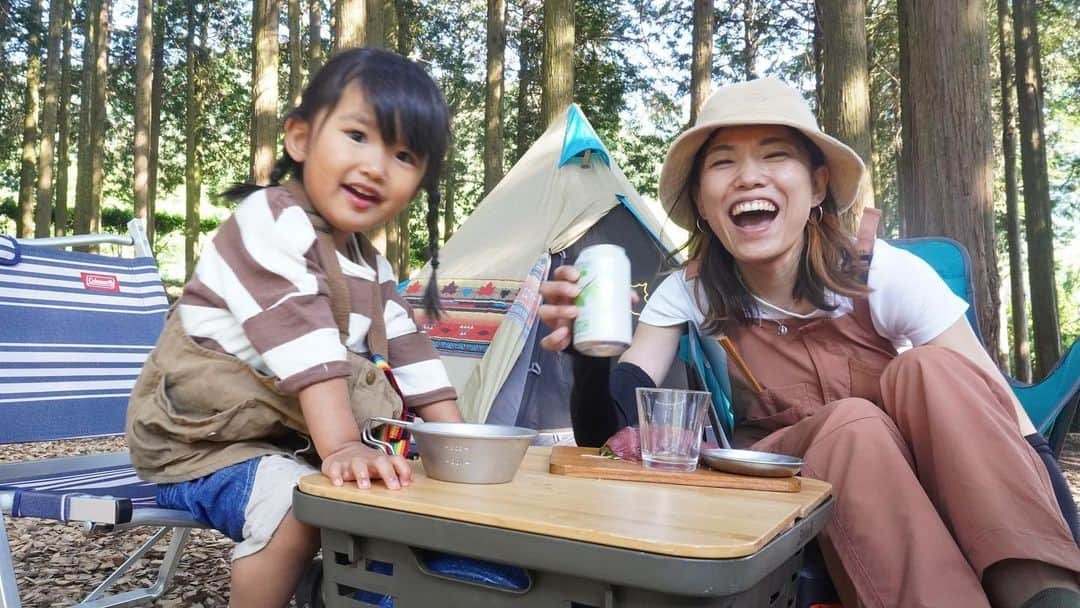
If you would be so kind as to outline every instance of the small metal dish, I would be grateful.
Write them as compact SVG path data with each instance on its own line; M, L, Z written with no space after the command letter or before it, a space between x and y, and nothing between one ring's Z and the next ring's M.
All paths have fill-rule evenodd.
M393 448L376 437L373 431L375 426L382 424L394 425L406 428L414 437L426 475L442 481L478 484L497 484L511 481L519 468L528 447L538 434L536 430L514 426L458 423L414 422L371 416L363 425L363 442L392 454Z
M803 464L803 460L799 458L766 452L725 448L709 448L701 450L700 457L709 467L719 471L738 474L766 477L788 477L793 476L799 472Z

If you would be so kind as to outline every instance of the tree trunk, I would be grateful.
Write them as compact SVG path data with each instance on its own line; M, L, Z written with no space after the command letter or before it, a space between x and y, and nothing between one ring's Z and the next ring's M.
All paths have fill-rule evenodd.
M543 4L544 18L544 42L542 63L543 81L541 96L541 120L542 126L545 130L553 121L573 100L573 63L575 38L573 4L573 0L545 0Z
M1031 365L1028 336L1027 307L1024 285L1024 274L1016 170L1016 125L1014 109L1015 100L1014 75L1015 66L1011 50L1013 39L1008 0L997 0L997 30L999 41L999 62L1000 68L1002 143L1005 186L1006 212L1006 230L1009 258L1013 340L1013 376L1024 382L1031 382Z
M101 0L96 16L97 20L95 27L95 66L92 113L92 168L90 218L89 231L95 233L101 232L101 207L103 194L104 176L105 136L107 129L107 120L108 50L110 35L111 0ZM97 247L91 249L96 251Z
M58 136L57 151L56 192L53 221L55 236L67 235L68 202L70 155L70 130L71 124L70 111L71 89L72 6L70 2L65 2L66 7L62 28L61 72L58 103Z
M373 47L386 48L392 48L388 35L392 28L388 25L392 19L393 4L391 0L366 0L367 4L366 10L367 18L364 45Z
M381 40L383 45L392 48L400 54L406 56L413 50L413 41L409 35L411 8L409 0L375 0L375 5L369 6L369 15L373 17L378 14L381 18L371 20L382 22L376 28L367 30L368 41ZM383 230L386 247L384 251L397 279L403 279L408 276L410 255L409 248L410 237L409 222L411 207L421 199L417 198L394 218L389 220Z
M44 101L40 142L37 193L34 222L35 226L34 236L38 238L49 237L53 207L55 144L57 129L58 103L61 66L60 60L62 37L62 29L68 7L66 0L50 0L47 45L47 59L44 89Z
M150 127L148 181L147 224L147 235L150 243L154 243L156 230L155 221L157 185L157 177L159 165L159 157L158 152L160 143L162 101L162 93L164 81L164 53L165 31L168 22L164 18L167 7L165 2L158 2L155 7L153 18L153 66Z
M153 0L137 0L137 21L134 120L134 216L143 220L144 225L149 225L150 205L150 189L149 184L150 172L151 108L153 101L153 51L154 35L153 31L154 11Z
M867 166L855 204L843 217L851 229L857 227L864 208L874 206L872 170L873 165L865 5L864 0L817 0L816 4L816 20L819 25L820 39L820 99L819 114L823 130L851 146Z
M691 64L690 109L689 123L691 127L696 121L700 110L709 95L711 86L713 42L715 27L714 0L693 0L692 57Z
M1043 89L1036 5L1035 0L1013 0L1017 89L1020 129L1020 144L1028 254L1028 269L1031 293L1040 295L1032 298L1032 315L1035 350L1035 378L1044 378L1061 357L1061 340L1058 315L1052 221L1052 207L1049 191L1043 109Z
M743 64L744 76L746 80L751 80L757 78L755 69L758 43L758 35L756 21L755 0L743 0L743 25L744 45L742 58Z
M541 45L537 39L537 30L534 26L539 8L533 0L522 0L522 18L519 33L519 50L518 89L516 103L517 126L515 137L514 163L526 152L535 137L536 114L531 94L537 84L537 56L541 51Z
M334 18L333 45L334 49L361 47L365 45L365 35L367 28L367 0L334 0Z
M381 252L397 273L400 269L394 266L394 260L399 257L399 239L397 218L392 218L384 224L371 228L364 233L376 249ZM385 32L384 25L386 17L382 0L363 0L365 5L364 12L366 19L364 23L357 25L364 28L364 46L386 48Z
M94 40L96 20L93 16L97 13L97 6L104 0L87 0L85 8L82 59L82 77L79 96L80 100L77 143L78 146L73 234L86 234L89 230L91 212L90 208L92 171L92 117L94 74L92 67L95 62L95 45L89 42Z
M268 185L276 156L278 113L278 38L279 0L254 0L253 21L253 104L251 153L252 157L251 177L253 184Z
M34 217L35 187L37 182L40 99L40 46L41 12L39 0L32 0L29 7L27 28L28 36L27 45L28 49L25 72L25 82L26 86L23 123L18 214L16 218L16 232L19 237L28 238L34 236Z
M303 39L300 0L288 0L287 12L289 35L288 47L289 59L289 97L290 109L299 105L303 84Z
M456 195L458 188L457 178L458 174L457 159L457 147L452 142L448 149L444 172L445 194L443 201L444 208L443 215L443 241L449 240L454 231L456 223L455 209ZM452 112L450 116L454 116L457 112Z
M186 64L185 153L185 279L190 279L194 270L199 236L202 169L201 164L201 142L202 120L201 116L203 60L201 51L196 44L196 30L206 18L207 12L205 5L201 17L197 13L196 0L187 0L187 32L185 40ZM205 34L199 43L205 46Z
M103 164L106 123L109 24L110 0L89 0L86 17L88 36L86 37L83 68L84 74L82 103L86 106L80 113L87 123L80 125L79 164L76 193L75 218L75 234L96 233L100 231L100 210L104 172Z
M947 3L930 0L900 0L898 10L902 52L900 73L903 144L900 159L900 188L907 236L944 235L960 241L971 255L977 313L987 351L1000 363L998 343L999 303L992 192L993 150L989 86L989 55L985 9L983 0L955 0Z
M487 0L487 73L485 111L484 195L491 191L503 176L503 118L504 64L506 41L506 23L507 11L506 0Z
M322 36L322 0L309 0L308 56L308 74L313 75L318 71L322 64L323 59Z
M411 33L414 8L413 0L395 0L392 4L395 28L395 41L397 52L404 56L409 56L413 49L413 41ZM410 247L411 241L411 214L407 208L395 218L397 225L396 235L397 241L396 255L392 262L397 272L397 277L401 279L407 277L410 271L411 253Z

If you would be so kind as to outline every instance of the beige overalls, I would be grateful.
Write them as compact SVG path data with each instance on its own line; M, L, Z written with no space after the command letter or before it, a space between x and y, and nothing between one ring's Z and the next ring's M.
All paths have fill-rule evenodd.
M742 404L745 420L735 432L735 444L804 458L803 475L833 483L836 508L820 539L829 569L846 606L892 607L989 606L979 580L987 567L1003 558L1032 559L1080 572L1080 553L1061 514L1046 471L1038 456L1022 436L1008 390L963 356L943 347L921 346L898 356L891 343L875 332L867 300L860 299L850 314L831 319L785 320L786 334L774 320L748 326L726 323L725 331L765 390L756 394L738 371L732 371L733 403Z

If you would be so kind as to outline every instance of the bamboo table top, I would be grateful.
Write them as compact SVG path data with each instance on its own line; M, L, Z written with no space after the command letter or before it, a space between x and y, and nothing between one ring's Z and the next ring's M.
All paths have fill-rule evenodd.
M309 475L299 481L299 489L307 494L388 509L604 545L688 558L735 558L753 554L827 499L832 487L825 482L804 478L799 492L778 492L700 487L570 477L548 473L550 447L530 447L512 483L480 485L443 482L426 477L421 463L413 460L414 482L404 490L392 491L377 481L366 491L349 484L336 488L322 475Z

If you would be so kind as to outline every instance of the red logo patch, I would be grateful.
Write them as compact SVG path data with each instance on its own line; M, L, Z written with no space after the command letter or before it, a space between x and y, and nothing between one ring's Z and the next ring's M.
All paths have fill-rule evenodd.
M114 275L107 275L82 272L81 276L84 287L90 290L119 292L120 291L118 278Z

